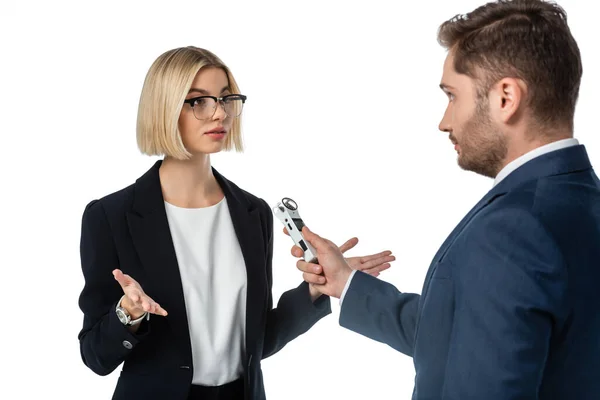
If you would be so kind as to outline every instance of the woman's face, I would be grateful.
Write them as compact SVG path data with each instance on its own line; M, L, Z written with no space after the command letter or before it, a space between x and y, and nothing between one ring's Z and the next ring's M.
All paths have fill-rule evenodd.
M213 114L212 99L201 99L192 106L186 102L183 107L179 119L178 124L184 146L192 155L216 153L222 150L225 142L225 138L231 130L233 118L228 117L221 105L217 104ZM208 95L219 98L230 93L228 78L226 74L222 69L215 67L207 67L202 69L197 73L185 100ZM195 114L203 119L198 119Z

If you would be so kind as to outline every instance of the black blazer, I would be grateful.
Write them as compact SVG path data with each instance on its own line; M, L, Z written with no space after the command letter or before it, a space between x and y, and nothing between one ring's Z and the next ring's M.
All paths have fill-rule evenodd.
M91 201L83 212L80 251L85 284L79 299L79 305L84 314L83 330L78 334L83 362L98 375L108 375L124 362L113 398L127 400L186 399L191 384L193 369L189 331L181 279L166 215L159 177L159 167L163 161L158 162L132 185L98 200ZM280 296L277 308L273 308L272 292L273 217L271 209L265 201L241 189L213 169L214 174L225 195L233 223L242 251L247 271L246 352L243 358L245 368L244 377L246 399L261 400L265 398L260 361L281 349L290 341L305 332L319 320L331 312L330 299L324 295L312 304L306 282ZM167 317L152 315L134 335L118 320L115 311L116 304L122 295L122 290L111 273L117 267L137 280L148 294L169 312Z

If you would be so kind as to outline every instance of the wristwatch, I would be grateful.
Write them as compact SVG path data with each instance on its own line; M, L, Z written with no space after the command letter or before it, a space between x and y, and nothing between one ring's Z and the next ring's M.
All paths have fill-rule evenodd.
M142 322L144 318L149 319L149 313L145 312L142 316L134 320L131 319L131 316L125 308L121 307L121 302L125 296L124 294L117 304L116 308L116 312L117 316L121 323L122 323L126 326L133 326L137 325Z

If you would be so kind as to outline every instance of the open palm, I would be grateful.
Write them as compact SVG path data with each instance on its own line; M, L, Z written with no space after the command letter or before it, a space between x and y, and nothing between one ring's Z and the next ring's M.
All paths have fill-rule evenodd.
M370 255L353 257L345 257L345 260L352 269L361 271L376 277L383 271L387 269L391 266L391 262L395 260L395 257L393 256L391 251L382 251L382 252ZM339 246L339 250L343 253L355 247L358 242L358 238L351 238L341 246Z

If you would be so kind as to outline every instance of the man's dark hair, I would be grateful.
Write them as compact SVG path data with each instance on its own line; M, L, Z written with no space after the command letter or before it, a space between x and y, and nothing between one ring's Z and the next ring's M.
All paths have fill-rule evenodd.
M525 82L529 91L528 104L537 122L545 127L555 126L573 128L573 120L582 74L582 66L579 48L568 27L566 11L555 3L538 0L499 0L484 5L465 15L459 15L443 23L438 30L438 42L453 53L455 70L476 80L479 88L479 95L486 94L495 82L505 77L519 78Z

